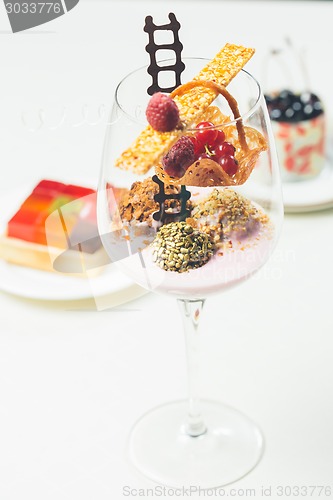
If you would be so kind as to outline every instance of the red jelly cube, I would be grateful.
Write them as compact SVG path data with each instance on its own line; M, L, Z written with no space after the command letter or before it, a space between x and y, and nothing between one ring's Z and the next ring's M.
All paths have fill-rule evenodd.
M62 193L66 186L66 185L60 182L49 180L41 180L36 186L33 191L33 193L43 194L46 195L55 197L56 196L60 193Z
M95 192L93 189L74 185L68 185L64 187L63 194L68 195L69 195L74 198L78 199L89 195Z
M7 231L8 236L11 237L16 238L35 243L46 244L46 240L45 235L44 226L46 214L36 212L20 210L12 217L8 224Z

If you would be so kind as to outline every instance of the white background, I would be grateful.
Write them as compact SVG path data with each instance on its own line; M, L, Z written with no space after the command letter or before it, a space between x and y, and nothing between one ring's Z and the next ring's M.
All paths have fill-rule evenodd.
M87 500L122 499L122 487L145 488L151 485L134 472L126 460L125 449L128 432L134 421L150 407L186 396L186 376L183 341L177 307L173 299L149 294L137 300L98 312L93 300L54 303L22 299L2 293L0 297L0 500ZM97 181L107 115L96 125L81 124L83 107L87 105L89 121L98 121L98 107L103 104L109 110L117 81L133 68L147 63L146 36L142 31L145 15L152 14L156 22L164 23L170 10L175 12L182 25L181 36L185 55L213 56L226 41L257 47L257 54L247 68L261 79L266 51L289 35L298 47L304 47L313 90L318 91L326 103L331 141L333 103L331 69L333 4L329 2L147 1L95 1L81 3L64 17L25 33L11 34L4 9L0 9L1 95L0 122L0 193L43 177L63 178L69 173L79 181L88 178ZM259 466L248 476L225 490L254 488L261 499L261 487L272 487L272 498L278 498L276 485L333 485L333 444L332 281L333 209L318 213L287 216L277 251L265 268L251 280L228 293L208 299L202 321L204 375L201 388L204 398L221 400L243 411L260 424L266 437L265 455ZM38 122L38 109L44 109L45 123ZM59 126L65 108L65 121Z

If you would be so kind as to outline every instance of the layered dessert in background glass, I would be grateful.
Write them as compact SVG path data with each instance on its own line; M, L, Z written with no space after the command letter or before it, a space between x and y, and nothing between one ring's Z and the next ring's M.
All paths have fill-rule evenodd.
M311 179L319 174L323 169L325 162L326 117L323 102L317 94L313 92L307 70L302 53L294 47L291 41L287 38L284 45L280 48L271 50L266 61L265 71L269 74L270 85L265 88L265 95L267 106L273 129L281 170L282 180L288 182ZM269 63L274 63L276 71L271 71L274 65Z
M315 177L322 171L325 161L325 115L322 102L316 94L306 91L298 94L284 88L282 91L266 95L266 102L274 131L283 180L288 181L293 181L309 179Z

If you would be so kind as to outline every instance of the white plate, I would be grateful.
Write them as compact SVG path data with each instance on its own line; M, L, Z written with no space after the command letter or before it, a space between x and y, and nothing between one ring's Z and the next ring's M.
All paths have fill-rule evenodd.
M78 300L91 298L95 298L97 306L102 296L106 297L103 308L109 307L132 300L144 294L144 290L134 283L113 266L104 270L100 276L92 278L76 278L68 277L17 266L0 261L0 290L22 297L27 298L48 301L61 301Z
M320 175L313 179L303 181L286 183L283 184L283 194L285 211L288 213L296 213L317 211L333 207L333 161L327 160L323 170Z
M137 285L113 265L104 266L103 271L97 276L84 278L80 277L74 277L41 271L10 264L0 259L0 290L19 296L32 299L61 301L95 298L97 306L99 297L108 296L104 303L106 307L129 301L147 292ZM0 198L0 231L4 232L7 223L36 183L29 186L23 186L7 193Z

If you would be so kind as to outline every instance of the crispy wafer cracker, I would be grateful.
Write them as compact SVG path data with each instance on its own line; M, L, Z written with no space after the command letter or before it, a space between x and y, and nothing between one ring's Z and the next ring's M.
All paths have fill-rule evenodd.
M203 159L195 162L189 167L181 178L170 177L164 170L162 165L160 164L155 168L157 177L165 183L169 182L170 184L177 185L196 186L205 187L225 185L235 185L236 181L231 177L214 161L210 159Z
M243 184L249 177L258 160L260 153L267 149L267 144L265 139L259 131L249 127L244 127L244 132L246 136L248 148L244 149L240 143L237 129L234 125L224 128L226 140L234 145L235 149L235 155L238 165L238 169L235 175L230 176L222 169L218 163L211 159L196 160L193 164L188 167L184 175L180 178L169 176L165 171L161 162L155 166L155 170L157 177L167 185L180 185L205 187L216 186L234 186Z
M163 155L183 133L182 129L163 133L155 131L149 124L141 133L134 142L115 162L115 166L125 170L129 170L138 174L146 174L150 168L157 163ZM248 61L254 53L254 49L230 44L226 44L218 53L199 73L194 79L194 81L209 81L225 87L235 77ZM212 88L194 87L187 92L180 95L175 95L171 94L179 109L180 115L180 119L185 128L197 123L201 116L214 100L219 93Z

